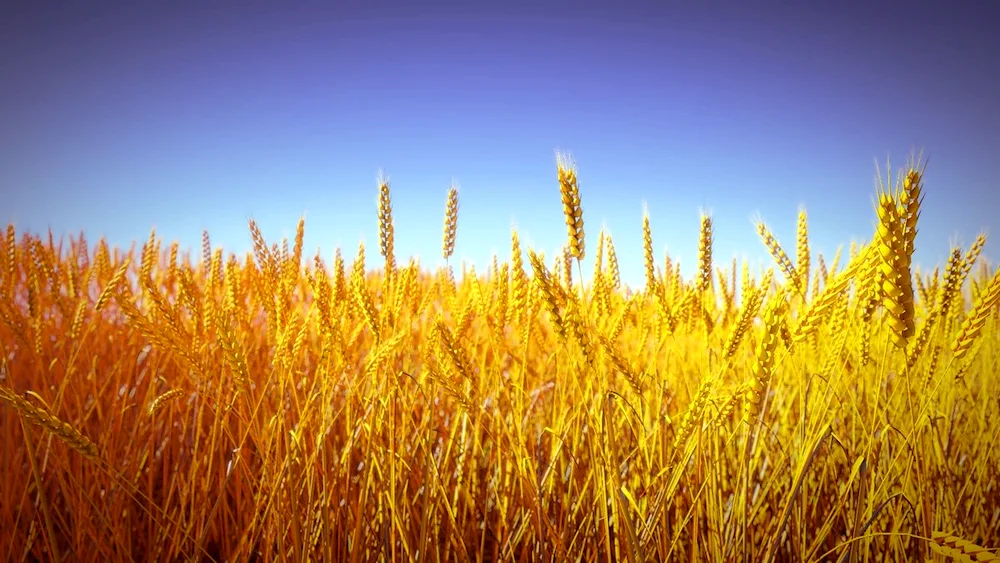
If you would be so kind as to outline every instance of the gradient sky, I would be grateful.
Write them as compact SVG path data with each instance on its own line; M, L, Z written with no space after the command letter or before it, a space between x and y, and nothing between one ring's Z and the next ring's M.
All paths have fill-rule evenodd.
M719 2L639 4L472 2L446 4L367 2L315 3L160 3L41 2L4 7L0 25L0 219L35 232L76 233L126 247L155 229L160 236L197 250L203 228L214 243L241 254L250 248L247 218L256 218L270 242L293 236L298 217L306 216L306 251L331 261L337 245L349 260L364 239L370 266L377 261L376 176L381 169L391 178L398 262L419 254L425 267L439 264L445 192L453 179L459 183L461 208L456 253L484 272L494 251L507 258L512 222L518 225L524 241L552 256L566 238L556 177L555 150L568 151L578 165L588 244L588 270L602 223L613 234L624 280L642 284L641 216L648 202L658 261L666 251L690 274L696 261L699 211L707 208L715 217L716 260L727 264L734 256L770 262L751 222L759 214L791 253L798 206L808 209L813 247L830 259L837 246L871 237L876 163L901 166L914 149L929 158L915 261L924 265L944 264L951 243L968 246L982 229L1000 236L1000 117L1000 43L990 2L755 2L752 9ZM999 242L991 242L984 255L996 257Z

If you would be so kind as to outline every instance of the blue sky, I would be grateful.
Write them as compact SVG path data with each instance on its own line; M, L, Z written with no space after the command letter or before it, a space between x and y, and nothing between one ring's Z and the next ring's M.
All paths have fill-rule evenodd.
M797 208L808 209L813 247L831 257L837 246L872 235L875 161L901 166L914 149L930 158L915 261L943 265L951 242L967 246L982 229L1000 237L997 156L1000 152L1000 40L992 37L988 2L761 3L750 9L724 3L451 3L374 2L214 4L210 6L94 3L9 8L0 27L0 219L35 232L84 232L124 247L146 238L152 226L164 238L198 249L202 230L209 229L213 243L242 254L251 247L246 220L253 216L271 241L292 236L299 216L306 214L306 251L320 250L329 264L337 245L351 258L364 239L371 265L377 264L376 177L381 169L391 178L398 262L419 254L425 267L439 264L445 194L453 178L459 183L461 208L456 253L484 271L493 252L508 256L511 223L519 225L524 241L552 256L566 238L556 178L555 150L568 151L578 164L590 262L601 224L612 233L625 281L642 284L642 203L649 206L658 261L668 251L690 275L696 262L699 210L708 209L715 219L715 259L726 264L735 256L770 262L750 219L760 215L790 252L793 248ZM994 240L984 254L996 256Z

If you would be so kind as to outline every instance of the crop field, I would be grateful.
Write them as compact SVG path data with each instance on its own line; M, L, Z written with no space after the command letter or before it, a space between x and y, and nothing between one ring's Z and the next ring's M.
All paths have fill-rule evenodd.
M713 218L702 215L697 273L685 280L670 259L656 261L648 215L643 225L645 284L623 286L611 234L585 231L586 196L570 163L558 160L552 186L552 221L566 223L566 245L552 257L524 247L515 229L504 253L483 271L456 271L455 240L462 235L458 191L442 197L443 257L452 265L432 270L397 256L389 181L378 184L379 247L303 253L304 220L292 241L267 241L253 219L247 228L253 251L241 256L212 245L208 232L192 254L155 235L125 251L79 234L32 234L9 224L0 246L0 552L11 561L1000 561L1000 338L1000 270L980 257L986 234L930 271L911 262L923 191L923 164L916 158L880 182L870 212L875 228L866 241L826 257L810 251L806 210L799 213L797 241L777 241L762 221L755 233L775 261L764 271L713 258Z

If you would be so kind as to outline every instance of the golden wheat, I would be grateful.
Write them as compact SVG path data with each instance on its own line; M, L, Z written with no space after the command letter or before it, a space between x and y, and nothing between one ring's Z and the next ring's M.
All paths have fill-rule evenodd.
M898 213L896 200L889 194L884 192L879 195L877 212L879 217L878 236L878 247L881 260L877 271L883 306L889 313L888 322L895 336L894 343L903 349L914 332L914 315L912 281L909 258L904 233L904 226Z
M444 223L443 246L443 256L446 260L450 258L454 252L456 238L459 207L457 186L452 185L448 192L447 197Z
M585 248L584 227L580 193L575 168L568 158L563 155L558 155L557 164L558 177L562 199L563 211L568 232L568 254L572 257L582 261L585 255Z
M36 405L7 388L0 386L0 399L4 400L12 407L18 411L25 420L41 427L65 443L70 447L89 459L96 459L99 454L97 446L74 426L61 420L44 407Z
M2 245L0 297L0 428L4 434L0 486L9 502L0 512L0 544L26 560L273 560L306 561L437 560L732 561L923 560L943 556L965 561L993 560L1000 541L1000 448L996 448L1000 389L993 365L999 346L1000 270L985 259L986 236L951 252L942 268L917 268L911 263L925 191L923 167L910 161L891 190L878 190L872 233L828 257L810 247L807 211L798 211L794 263L761 220L755 228L777 265L754 272L747 262L718 260L713 219L701 214L697 262L687 278L674 255L655 262L648 208L642 209L642 274L635 289L622 278L613 231L602 225L587 264L577 170L560 156L556 174L568 239L548 254L526 246L512 225L508 259L494 254L486 267L452 267L458 218L457 187L448 189L442 243L443 267L427 270L416 258L397 269L388 181L378 184L379 263L369 270L363 242L349 265L340 249L303 259L304 217L291 240L267 241L255 220L249 220L250 251L237 255L213 245L206 231L192 254L148 231L131 250L74 235L68 245L8 226ZM52 439L34 441L29 422L43 427Z
M698 253L698 258L699 262L698 271L699 274L697 284L699 291L707 291L711 287L712 281L712 218L708 215L702 213L701 220Z

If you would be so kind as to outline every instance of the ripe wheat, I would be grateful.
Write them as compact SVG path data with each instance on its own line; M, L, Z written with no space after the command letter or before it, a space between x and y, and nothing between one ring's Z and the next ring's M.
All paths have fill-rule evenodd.
M289 561L464 560L705 561L995 560L1000 541L1000 401L994 366L999 350L1000 271L983 259L986 236L951 251L943 268L919 269L912 261L926 187L920 161L909 161L890 189L878 190L871 237L827 258L810 246L808 215L798 212L794 263L762 220L755 227L775 265L753 273L746 261L727 264L716 255L713 219L702 215L694 276L686 279L675 256L655 262L649 211L643 208L640 241L615 238L602 226L586 266L584 222L577 169L560 156L553 177L568 238L558 250L524 248L517 228L510 231L509 256L497 255L485 269L452 268L459 216L457 187L447 191L442 242L443 268L427 270L414 258L397 268L389 181L376 185L380 264L368 267L363 243L349 265L340 248L303 257L305 221L300 218L293 241L267 242L255 220L248 221L250 251L241 256L215 246L203 231L201 248L185 251L150 231L136 252L72 236L68 245L9 226L0 244L0 490L0 547L27 560L284 560ZM629 287L619 270L618 253L627 245L643 258L641 286ZM552 221L559 221L559 203L552 198Z

